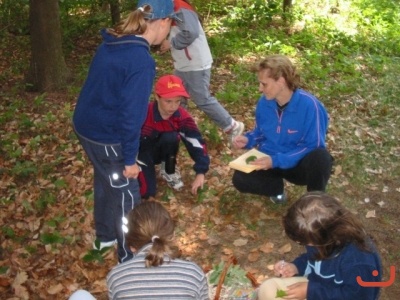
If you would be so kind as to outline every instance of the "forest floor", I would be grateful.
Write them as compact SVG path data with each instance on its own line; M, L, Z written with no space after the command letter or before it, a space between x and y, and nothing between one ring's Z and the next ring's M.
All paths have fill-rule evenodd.
M72 130L70 121L76 99L72 92L39 94L25 92L17 87L23 76L4 80L2 85L0 110L2 145L0 154L0 225L2 232L0 239L0 299L67 299L69 294L79 288L87 289L99 299L108 299L105 278L108 272L117 262L115 250L105 253L104 262L97 261L85 262L83 258L91 248L94 237L92 187L92 170ZM184 257L194 261L207 271L233 255L237 260L237 264L244 270L251 273L259 283L272 276L271 265L281 259L290 261L304 250L285 236L280 220L289 205L305 192L305 188L286 184L286 190L289 196L289 204L280 206L271 203L268 198L241 194L234 189L231 182L233 172L228 166L229 161L244 152L230 149L227 137L218 131L219 143L215 144L206 130L203 135L210 141L211 164L205 189L195 196L190 193L190 185L193 177L192 162L183 147L177 160L185 185L181 192L172 191L159 177L157 199L167 207L177 222L177 241ZM387 150L382 142L373 155L363 149L363 142L355 132L355 124L368 129L367 121L355 106L344 116L345 109L330 108L333 136L328 141L329 149L337 160L327 190L338 198L358 216L375 239L382 257L384 269L384 280L389 280L389 266L395 266L397 278L392 286L382 289L381 300L396 300L400 294L400 218L400 179L391 176L393 169L399 167L400 146ZM360 168L351 173L340 164L347 153L352 153L368 159L382 157L379 169ZM227 107L234 117L245 123L247 129L251 129L255 123L252 115L256 98L253 103ZM216 64L211 90L218 90L234 78ZM380 123L373 131L361 132L367 140L381 141L380 132L395 128ZM374 176L373 183L361 187L351 183L353 177ZM205 117L191 102L189 110L199 123L205 122ZM3 70L10 67L10 61L2 54L0 65ZM399 108L392 107L393 112L400 116ZM337 135L343 130L347 130L346 136Z

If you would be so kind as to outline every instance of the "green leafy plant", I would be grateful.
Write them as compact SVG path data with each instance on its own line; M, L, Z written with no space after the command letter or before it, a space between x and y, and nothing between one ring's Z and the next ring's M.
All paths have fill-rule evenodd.
M15 236L15 232L12 228L8 226L3 226L1 230L4 237L10 238L14 238Z
M34 204L35 208L39 211L42 212L46 209L48 205L54 204L56 201L56 194L53 190L49 190L47 189L43 191L42 191L39 197L35 203Z
M113 248L113 246L107 247L102 247L104 248L100 249L100 241L96 239L94 243L95 249L91 249L87 252L83 258L82 258L84 262L94 262L96 261L102 263L104 262L104 256L109 250Z
M208 148L213 148L220 144L221 144L222 141L217 127L208 120L204 120L205 121L198 124L199 128L199 129L202 133L204 138L205 138L207 145Z
M28 177L33 174L37 174L38 173L38 169L35 163L31 161L17 161L11 171L12 173L13 174L18 177L24 177L24 178Z
M55 233L45 233L41 234L40 239L42 243L46 245L51 244L58 244L63 243L65 239L57 232L53 232Z
M204 188L199 188L197 192L197 203L202 203L207 196L208 187L206 184L202 187Z
M9 267L7 266L0 266L0 274L6 274L7 270L8 272Z
M249 284L250 282L246 275L246 271L243 269L238 265L231 265L228 270L224 281L224 285L231 287L232 286L236 286L242 284ZM214 285L218 284L219 279L221 275L225 265L225 262L222 262L217 265L214 266L210 275L209 282Z

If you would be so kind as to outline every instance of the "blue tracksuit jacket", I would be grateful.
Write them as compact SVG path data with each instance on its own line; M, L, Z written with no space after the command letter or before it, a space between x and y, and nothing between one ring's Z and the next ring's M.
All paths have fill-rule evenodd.
M263 94L256 105L255 119L256 123L254 130L245 134L249 141L245 148L249 149L256 147L261 151L271 156L274 168L288 169L296 166L301 159L307 154L317 148L325 148L325 139L328 127L329 119L327 112L322 103L311 94L301 89L296 89L293 94L291 99L284 111L279 115L276 101L272 100L267 100Z
M136 161L136 157L139 149L140 131L146 117L149 98L151 94L155 75L155 62L150 54L148 42L143 38L131 35L117 38L102 30L103 41L97 50L90 67L88 75L77 102L73 118L74 128L83 137L102 144L120 144L125 165L133 165Z

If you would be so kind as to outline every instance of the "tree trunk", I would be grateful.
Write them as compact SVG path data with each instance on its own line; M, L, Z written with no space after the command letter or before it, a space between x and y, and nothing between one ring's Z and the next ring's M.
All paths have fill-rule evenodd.
M283 11L286 12L292 8L292 0L283 0Z
M30 13L29 17L31 40L31 62L29 71L26 77L26 81L30 90L42 92L45 91L54 91L61 90L66 87L68 72L64 58L62 48L62 42L58 0L30 0Z
M120 7L119 0L109 0L112 25L114 25L120 22Z

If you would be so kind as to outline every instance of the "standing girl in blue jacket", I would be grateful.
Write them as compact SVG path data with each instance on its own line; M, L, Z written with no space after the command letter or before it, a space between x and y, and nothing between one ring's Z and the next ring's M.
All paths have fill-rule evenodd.
M255 129L233 139L233 147L249 149L256 148L269 156L258 159L250 163L258 166L258 170L248 173L236 171L233 176L233 184L240 192L256 194L270 197L271 201L277 204L286 203L286 197L284 193L284 179L294 184L307 186L307 191L324 191L331 173L332 163L332 158L326 149L325 139L328 128L328 115L322 103L313 95L299 88L299 76L296 72L296 68L286 56L280 55L270 55L256 65L253 70L258 75L259 90L262 94L257 104L255 114Z
M381 282L381 274L382 270L380 257L374 245L359 219L334 198L322 192L312 192L304 195L291 206L283 218L284 231L290 239L306 247L306 252L290 262L278 261L274 267L275 274L281 278L272 278L264 282L260 287L258 293L258 300L292 299L303 300L378 300L380 287L365 287L358 284L357 277L361 277L364 282L375 283ZM282 290L287 295L282 298L277 298L277 290Z
M100 242L100 248L114 245L118 241L118 257L120 262L126 261L132 257L132 253L126 245L125 235L122 229L122 224L125 214L140 202L139 184L137 179L140 169L136 162L138 153L141 127L146 117L148 102L152 89L155 72L155 62L150 54L149 47L161 43L169 32L172 20L173 10L172 0L139 0L137 9L131 12L127 18L113 28L101 30L103 41L97 50L91 64L88 75L79 97L73 117L73 126L81 144L92 164L94 169L94 217L96 233L96 237Z

